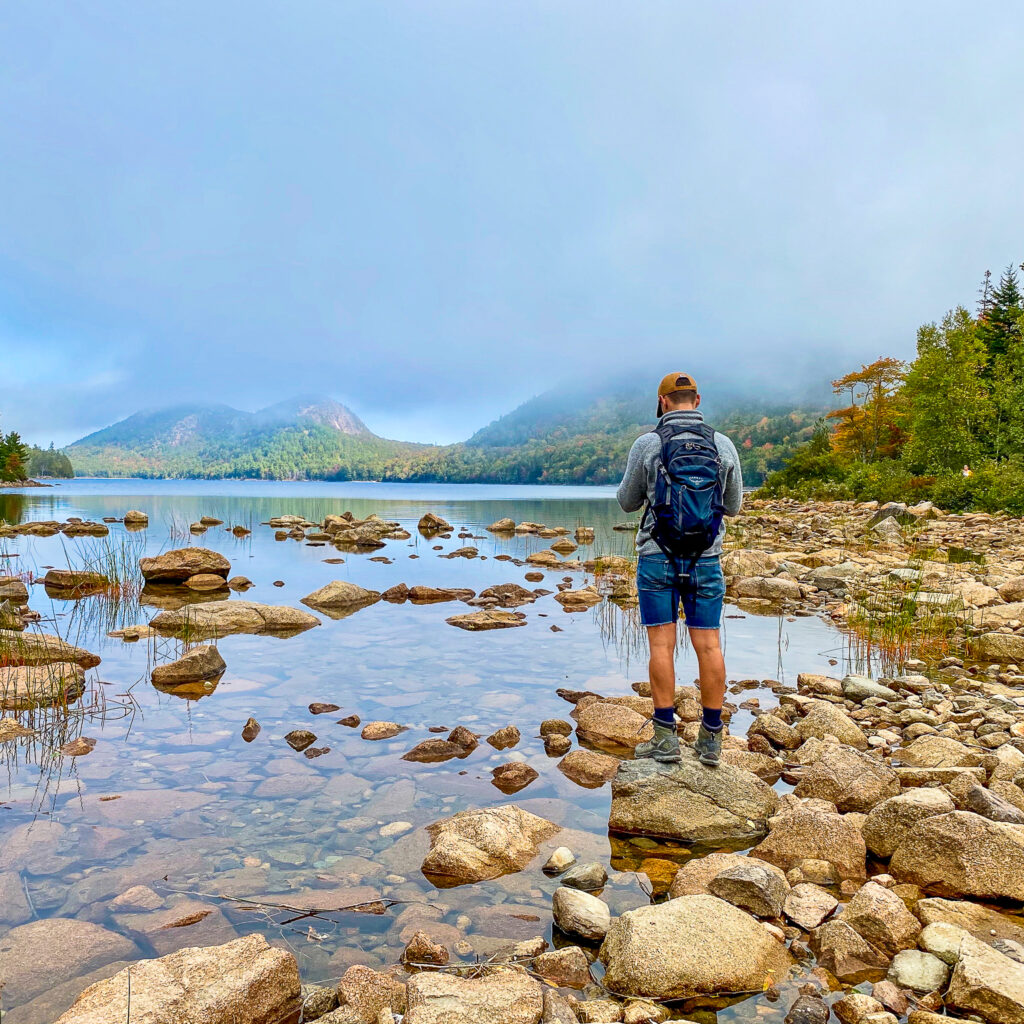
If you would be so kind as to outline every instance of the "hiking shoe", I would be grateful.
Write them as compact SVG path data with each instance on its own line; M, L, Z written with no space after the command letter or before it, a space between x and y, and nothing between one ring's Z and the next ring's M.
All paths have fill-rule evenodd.
M723 734L724 729L714 732L707 729L701 724L694 746L698 758L703 765L715 767L720 764Z
M681 762L681 754L678 736L674 727L666 725L656 720L652 720L654 729L654 738L637 744L634 751L635 759L650 758L663 762Z

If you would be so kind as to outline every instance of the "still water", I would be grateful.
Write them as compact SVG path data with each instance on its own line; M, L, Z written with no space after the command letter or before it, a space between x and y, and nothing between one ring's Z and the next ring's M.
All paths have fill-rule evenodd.
M66 721L38 712L39 740L0 744L0 958L18 953L13 929L47 917L91 922L113 936L106 961L74 959L41 984L23 980L2 994L8 1024L43 1024L68 1006L85 982L114 972L110 964L260 931L296 953L305 982L336 980L351 963L394 964L417 927L473 959L512 941L551 933L550 894L557 885L534 865L504 879L437 891L418 870L428 843L422 827L462 809L513 802L564 826L558 842L610 868L605 898L615 913L639 906L650 888L663 889L688 850L643 840L624 842L607 836L609 788L584 789L564 777L538 737L539 722L573 710L554 692L560 687L624 695L647 671L634 612L608 605L568 614L549 596L525 607L526 627L471 634L445 624L465 604L393 605L382 602L294 637L230 636L217 643L228 668L214 692L196 701L157 691L148 679L153 664L179 656L176 641L124 643L107 630L148 621L154 612L134 599L51 600L40 585L31 588L31 607L43 615L42 627L102 656L79 708ZM47 489L0 493L0 520L122 517L131 508L149 513L149 529L135 534L112 522L109 538L21 537L0 541L0 571L42 576L46 567L77 567L115 551L128 560L195 543L217 549L256 584L243 599L299 607L300 598L336 578L381 591L397 583L480 589L510 581L554 591L566 572L548 571L540 585L523 582L530 569L494 556L522 558L551 544L534 536L496 537L483 528L502 516L597 532L577 556L630 553L633 535L611 529L624 519L609 488L451 485L78 480ZM798 672L841 672L844 638L820 619L760 617L730 607L723 626L730 679L795 679ZM267 519L290 512L314 521L345 510L399 521L413 536L364 555L275 538ZM467 759L416 765L400 758L435 727L462 725L482 735L515 723L524 737L514 750L496 751L483 741ZM514 759L526 760L540 777L512 798L492 786L490 769ZM401 723L407 730L391 740L369 742L337 719L352 715ZM380 897L395 902L381 916L343 912L296 920L296 909L337 908ZM312 761L289 748L282 736L297 728L312 730L330 751ZM415 525L425 511L434 511L456 527L451 539L423 539ZM63 757L56 748L79 734L98 740L87 757ZM760 996L720 1012L719 1021L756 1019ZM696 659L684 645L677 660L681 682L693 679ZM187 525L207 514L226 524L190 538ZM777 703L770 690L759 687L733 699ZM239 735L250 715L263 727L252 744ZM135 894L142 907L118 898L134 886L146 886L157 895ZM466 543L479 548L479 558L443 558ZM312 715L311 702L337 703L337 713ZM237 539L226 527L250 526L252 535ZM741 711L735 720L744 731L750 714ZM195 915L191 925L166 927Z

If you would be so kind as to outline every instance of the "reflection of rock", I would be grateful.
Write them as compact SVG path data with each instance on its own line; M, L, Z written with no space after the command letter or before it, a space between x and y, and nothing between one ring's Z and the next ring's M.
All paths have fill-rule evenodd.
M67 643L58 636L30 631L18 631L0 630L0 661L9 665L43 665L61 662L73 662L86 669L94 667L100 663L100 657L85 650Z
M85 756L95 748L97 741L93 738L81 736L65 743L60 747L60 751L63 755L71 757Z
M226 665L217 648L211 645L201 645L191 649L176 661L155 667L152 672L152 680L156 686L171 686L208 680L217 680L226 669Z
M19 739L32 737L36 735L34 731L21 725L17 720L12 717L4 717L0 719L0 743L6 742Z
M334 610L353 611L380 600L381 596L380 592L367 589L347 581L335 580L313 592L301 600L303 604L329 613Z
M4 1000L7 1005L22 1003L58 985L88 973L109 963L135 958L139 954L134 944L122 936L90 922L57 917L36 920L13 929L0 940L0 976L4 981Z
M718 993L762 992L767 977L783 980L794 962L783 943L772 937L752 916L711 895L683 896L658 905L626 912L612 922L599 954L607 969L603 984L617 994L664 999L675 999Z
M207 548L197 547L188 547L169 551L155 557L140 559L140 569L144 578L148 582L180 583L198 574L214 574L226 579L230 570L230 563L227 558Z
M193 1021L197 1024L271 1024L291 1018L299 1007L300 983L296 959L291 953L269 947L262 935L250 935L219 946L186 948L158 959L137 961L128 969L87 988L56 1024L96 1024L101 1021L128 1020L129 987L132 1024L164 1024L168 1021Z
M206 592L223 590L226 585L223 577L212 573L201 573L190 577L181 584L187 588L195 591Z
M273 606L243 601L225 601L211 604L190 605L178 610L160 612L151 622L152 627L162 634L191 639L215 638L238 633L291 636L318 625L320 621L307 612L285 606Z
M0 667L0 709L17 711L65 705L77 701L84 691L85 672L79 665L68 662L58 662L44 665Z
M141 605L169 611L176 611L189 605L211 603L228 600L231 592L226 588L214 591L195 591L183 586L172 584L147 584L142 589L139 600Z
M538 853L539 843L559 832L559 826L522 809L513 803L479 810L467 810L429 826L427 830L431 838L431 848L422 865L422 872L437 886L446 887L495 878L522 870Z
M524 613L518 612L494 610L483 610L476 612L456 615L449 617L445 620L448 624L470 631L479 631L517 627L526 625L526 617Z
M764 835L768 830L767 820L778 808L778 796L768 785L752 774L723 763L716 768L708 768L684 751L684 760L678 765L662 764L649 760L623 762L612 782L612 801L609 822L609 829L632 834L668 837L688 842L711 842Z

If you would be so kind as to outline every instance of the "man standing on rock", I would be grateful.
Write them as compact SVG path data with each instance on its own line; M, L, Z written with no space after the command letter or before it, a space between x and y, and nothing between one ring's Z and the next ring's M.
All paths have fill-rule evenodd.
M646 504L636 539L638 557L637 580L641 621L647 630L650 651L649 676L654 708L654 739L637 744L634 755L673 763L681 760L674 709L676 628L680 603L699 666L702 719L695 746L700 762L715 767L720 761L723 725L721 717L726 677L720 634L725 584L720 562L725 526L722 516L737 516L742 506L742 477L738 454L731 440L707 426L699 409L701 398L694 379L686 373L669 373L658 388L658 428L640 436L630 450L624 476L616 495L622 510L632 513Z

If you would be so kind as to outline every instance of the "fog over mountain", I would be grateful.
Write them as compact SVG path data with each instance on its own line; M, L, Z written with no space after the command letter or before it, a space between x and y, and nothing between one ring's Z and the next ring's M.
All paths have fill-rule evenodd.
M940 317L953 300L972 304L980 272L1017 259L1024 198L1017 182L1024 140L1019 128L1024 7L990 2L967 14L962 4L820 6L766 0L725 7L656 0L642 6L598 2L404 5L246 2L82 5L56 1L0 7L0 194L0 423L39 443L66 443L143 409L190 401L257 410L288 394L327 393L353 409L381 436L450 443L582 371L639 372L652 382L675 367L706 375L718 367L771 393L795 380L808 387L882 354L911 355L917 325Z

